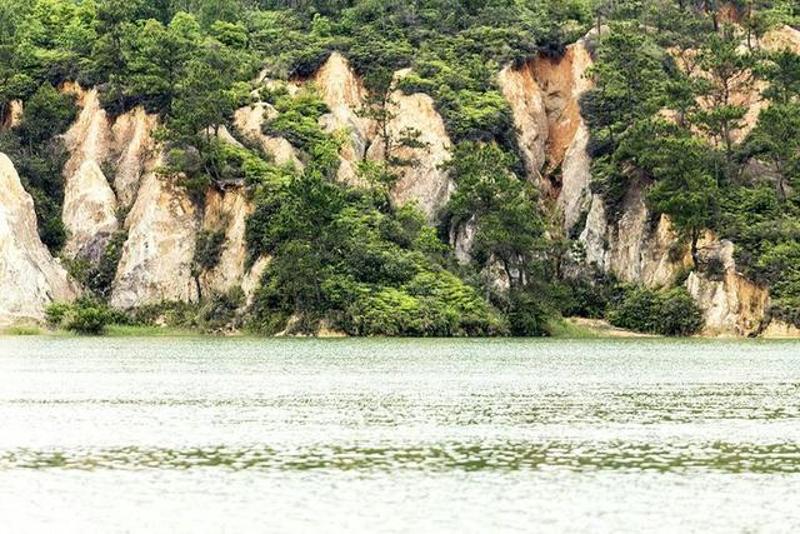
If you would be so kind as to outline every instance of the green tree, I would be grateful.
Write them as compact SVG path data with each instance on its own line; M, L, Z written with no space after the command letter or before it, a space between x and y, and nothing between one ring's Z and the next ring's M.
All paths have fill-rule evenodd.
M748 140L750 154L764 158L772 164L776 173L775 185L778 197L782 202L787 199L789 187L796 185L800 175L800 118L800 102L796 103L773 104L761 112L758 123L752 132Z
M784 50L769 55L766 62L761 63L760 74L770 83L764 91L764 97L779 104L786 104L800 97L800 55L788 50Z
M699 66L708 76L701 90L701 96L704 100L703 107L695 114L694 121L718 143L724 148L727 162L730 166L733 154L734 133L743 126L743 122L747 109L735 101L736 94L745 94L752 90L754 82L752 71L754 64L753 56L747 52L740 50L740 36L734 26L726 25L720 33L709 36L699 54Z
M648 145L639 159L642 165L656 181L647 196L650 205L655 212L667 214L678 232L688 240L694 264L699 267L698 242L704 230L713 227L717 210L718 189L716 180L710 171L708 159L709 148L703 141L685 132L668 129Z
M192 16L185 13L178 13L167 28L155 19L148 20L141 27L133 25L126 26L126 33L123 43L123 56L128 69L122 82L126 96L141 100L151 110L171 115L173 102L176 96L179 83L183 77L186 64L199 45L200 37L200 28Z

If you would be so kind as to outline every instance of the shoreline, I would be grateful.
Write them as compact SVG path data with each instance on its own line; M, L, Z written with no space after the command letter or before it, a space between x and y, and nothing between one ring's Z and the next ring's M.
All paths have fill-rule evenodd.
M326 329L315 335L283 335L263 336L245 331L234 331L222 333L205 332L201 330L164 326L148 326L108 325L104 334L97 336L85 336L62 329L51 329L43 325L29 324L16 325L0 327L0 337L58 337L155 338L162 337L167 338L186 337L226 338L295 339L351 339L351 337ZM742 337L699 335L695 336L670 338L658 335L637 332L616 327L604 320L578 317L570 317L553 320L548 323L549 336L539 338L533 337L524 339L555 339L570 340L593 339L685 339L708 340L800 340L796 337L758 337L754 338ZM474 338L437 338L440 339L493 339L494 338ZM397 339L410 339L405 337L397 337ZM395 339L391 337L386 337L382 339Z

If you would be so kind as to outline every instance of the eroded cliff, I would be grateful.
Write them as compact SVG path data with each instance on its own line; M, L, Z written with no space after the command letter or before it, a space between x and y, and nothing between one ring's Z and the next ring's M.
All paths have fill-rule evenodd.
M55 301L67 302L74 300L79 293L78 288L58 261L54 259L39 238L33 200L23 187L14 165L5 154L0 153L0 327L18 323L43 320L46 306Z
M64 88L79 96L80 116L64 137L70 156L64 170L65 192L63 219L69 234L65 255L97 261L110 237L122 228L128 233L109 298L112 306L127 309L168 301L190 302L240 286L250 298L269 259L259 259L251 270L246 267L245 221L253 209L244 183L222 189L209 187L201 204L195 203L173 177L157 171L164 154L153 136L159 120L139 107L118 117L109 117L100 104L97 92L71 85ZM603 197L590 193L591 161L586 151L590 133L580 113L580 96L591 87L591 35L570 46L562 57L538 57L518 69L504 68L497 80L511 109L528 178L538 184L547 206L556 208L565 235L574 235L584 245L586 264L628 282L656 288L670 286L692 267L692 258L665 216L654 218L646 206L647 181L632 181L617 215L609 216ZM445 125L430 95L391 92L384 139L375 120L367 118L368 93L343 55L334 52L315 75L294 85L314 84L330 110L320 121L326 131L346 133L337 177L342 182L359 186L358 165L364 159L391 163L399 178L390 193L396 205L415 202L433 223L455 187L446 167L452 147ZM789 327L761 325L769 305L769 293L738 274L732 255L733 245L708 237L703 246L726 267L717 279L694 271L684 283L705 313L707 335L750 335L760 330L773 335L792 333ZM224 140L231 143L250 142L281 163L303 169L302 153L285 139L264 134L263 125L278 113L268 102L257 102L235 111L233 128ZM38 252L34 259L15 260L15 265L31 265L48 274L19 293L17 299L31 299L31 317L40 317L47 301L74 298L78 291L55 260ZM199 272L194 258L196 242L201 231L221 233L225 236L217 265ZM469 244L476 232L475 220L451 232L459 261L469 261ZM798 46L797 30L785 29L764 37L765 46ZM751 113L757 114L764 102L750 94ZM29 240L30 229L19 231ZM5 304L7 311L22 304ZM5 272L4 288L12 276ZM414 143L397 142L410 136ZM10 252L12 240L3 241ZM409 71L399 71L396 81Z
M127 309L169 301L196 302L199 297L198 287L192 271L198 222L196 207L185 190L176 184L173 179L151 171L143 177L136 200L125 222L128 234L114 280L110 303L116 308Z
M539 185L545 198L555 199L566 235L577 235L585 250L585 261L588 266L613 275L625 282L656 288L670 286L694 265L688 247L683 245L666 216L654 218L645 200L648 185L644 180L632 179L617 213L609 214L603 197L590 191L591 161L586 151L590 133L580 114L579 98L593 84L586 71L593 65L588 44L595 37L591 34L570 47L562 57L539 57L518 69L508 67L499 74L498 81L513 113L521 153L530 179ZM733 244L716 240L712 236L702 245L726 267L718 279L693 271L685 285L705 314L706 323L705 335L750 335L763 329L769 307L769 296L767 290L749 281L737 272L732 254ZM743 139L754 126L760 112L767 104L761 96L764 83L754 83L741 92L732 95L732 102L748 109L743 126L734 133L734 141ZM760 44L766 51L789 50L800 52L800 32L787 26L766 33ZM776 324L774 332L793 332L788 326L784 328Z

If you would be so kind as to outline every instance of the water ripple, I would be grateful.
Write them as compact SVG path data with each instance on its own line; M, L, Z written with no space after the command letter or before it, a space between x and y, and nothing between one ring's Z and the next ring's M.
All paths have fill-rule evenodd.
M619 442L600 443L593 441L584 443L562 442L449 443L403 446L356 446L322 445L291 448L260 446L234 448L222 445L211 447L193 447L178 449L151 447L126 447L102 449L39 450L21 449L0 452L0 470L19 469L145 469L178 470L213 467L234 470L386 470L409 469L439 472L455 469L469 471L492 470L528 470L560 468L576 471L599 470L631 470L665 472L700 470L734 473L800 473L800 443L748 444L719 442L658 444Z

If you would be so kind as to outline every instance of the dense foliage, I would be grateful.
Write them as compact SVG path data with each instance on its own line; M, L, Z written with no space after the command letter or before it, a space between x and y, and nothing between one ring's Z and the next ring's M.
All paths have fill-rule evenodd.
M686 290L682 288L677 288L667 291L657 291L640 288L630 288L623 292L622 298L611 306L607 313L610 323L616 326L640 332L670 336L688 336L698 333L703 325L702 313Z
M106 327L112 320L114 313L108 309L104 303L88 297L84 297L72 304L55 303L49 306L46 310L47 323L54 328L63 328L71 332L82 335L100 335L105 331Z

